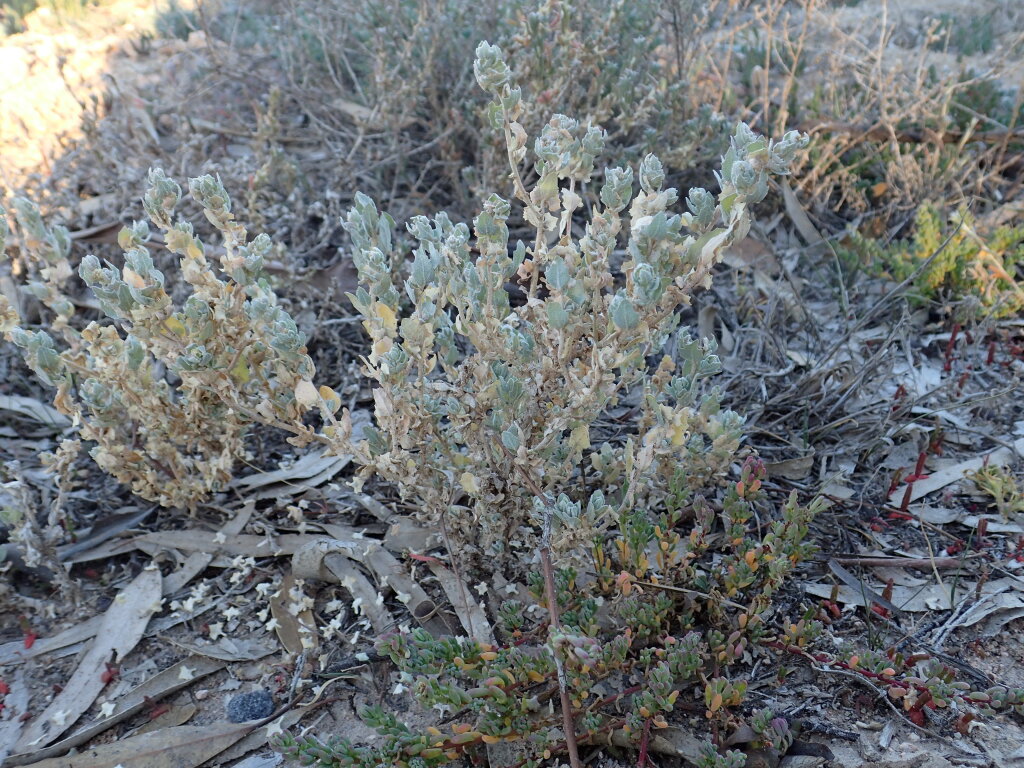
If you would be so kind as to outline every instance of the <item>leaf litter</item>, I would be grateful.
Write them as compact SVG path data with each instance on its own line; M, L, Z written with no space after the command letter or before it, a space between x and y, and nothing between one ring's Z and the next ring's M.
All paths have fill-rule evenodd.
M1016 525L966 512L962 480L986 463L1019 467L1020 452L977 436L1002 434L1006 411L985 414L979 406L954 402L939 349L950 340L935 333L914 344L904 320L891 313L896 295L888 292L860 317L846 317L833 297L814 296L813 283L787 280L780 265L793 263L795 237L782 223L775 229L776 242L764 247L777 268L759 266L745 287L763 298L764 319L758 327L729 308L742 305L731 296L698 319L733 350L725 368L738 379L727 387L733 407L747 413L784 487L811 488L841 465L851 468L842 485L850 493L838 503L840 526L819 535L824 549L892 559L888 574L875 564L837 561L849 575L836 592L824 566L806 592L847 605L848 611L882 599L910 615L914 627L927 629L932 616L943 620L929 631L939 640L967 627L984 626L983 637L1021 616L1019 567L1011 557L996 557L996 578L986 578L976 559L944 551L968 535L987 537L993 549L1018 533ZM323 521L318 533L288 533L272 519L278 499L306 499L350 510L351 495L323 490L343 472L346 464L309 454L271 472L258 472L236 483L234 491L246 501L219 529L157 530L135 536L115 531L109 540L85 539L90 549L66 550L68 562L84 565L113 559L138 568L153 558L178 564L163 580L163 596L190 599L181 593L208 583L224 587L221 598L197 600L194 609L150 620L140 643L157 641L190 654L119 697L112 713L29 755L41 765L99 768L144 759L147 766L200 765L245 743L249 752L264 747L267 729L220 723L168 727L60 758L49 751L78 746L179 692L207 692L192 717L216 717L217 695L199 686L223 679L229 668L248 681L269 679L268 667L252 668L267 647L282 671L281 691L298 694L282 728L305 716L299 697L310 693L303 669L292 670L304 652L336 661L336 648L304 648L300 628L324 629L322 606L294 609L295 557L332 539L354 545L327 551L333 556L316 589L349 606L364 598L337 643L358 654L367 635L419 619L416 606L434 606L472 635L491 631L486 611L473 600L474 588L446 563L426 561L430 591L415 592L398 575L424 572L421 564L397 559L430 551L429 535L396 512L401 503L383 493L359 500L361 509L388 527L380 551L392 558L370 557L346 527ZM0 646L0 662L11 684L0 734L23 740L40 729L38 718L24 724L24 735L10 735L10 713L27 711L26 662L92 643L91 648L104 647L102 614L26 647L21 639ZM898 511L908 484L899 482L886 494L889 479L872 473L886 461L909 474L920 446L909 441L908 420L923 434L945 429L954 460L943 468L930 456L930 477L914 481L907 513L909 520L887 518ZM209 626L233 608L246 612L245 600L266 607L286 632L252 630L252 646L230 636L209 641ZM783 195L793 229L810 245L821 243L820 231L792 195ZM9 411L51 429L64 428L40 401L6 401ZM270 584L262 603L252 596L257 586L229 585L227 571L236 558L254 558L258 563L248 575L255 585ZM83 715L98 699L60 706L66 722L78 707ZM913 402L893 405L891 395L904 384ZM908 566L916 572L887 591L887 581ZM664 753L687 757L689 744L664 747ZM153 135L145 114L137 115L142 134ZM109 647L129 659L137 650ZM772 337L770 343L750 342L759 335ZM917 564L901 567L898 560L910 558ZM908 351L902 359L888 349ZM737 259L736 270L751 267ZM249 523L266 523L260 532Z

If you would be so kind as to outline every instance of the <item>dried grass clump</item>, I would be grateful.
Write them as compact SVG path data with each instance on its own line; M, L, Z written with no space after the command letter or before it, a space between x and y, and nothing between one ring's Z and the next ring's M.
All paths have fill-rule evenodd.
M614 163L635 162L656 146L681 167L689 167L697 156L710 162L725 150L730 123L705 105L706 83L688 76L701 63L708 44L703 35L724 22L723 2L697 10L686 1L538 2L532 0L480 3L456 0L434 3L417 0L389 0L371 5L345 0L330 3L290 0L286 19L266 43L280 55L288 81L283 93L310 118L310 128L330 147L363 189L392 208L412 197L429 206L444 200L445 208L470 216L475 200L505 185L507 174L504 144L488 129L484 100L472 89L472 70L464 54L468 42L489 36L506 51L528 105L523 126L532 135L541 129L545 114L551 106L607 131L606 151Z

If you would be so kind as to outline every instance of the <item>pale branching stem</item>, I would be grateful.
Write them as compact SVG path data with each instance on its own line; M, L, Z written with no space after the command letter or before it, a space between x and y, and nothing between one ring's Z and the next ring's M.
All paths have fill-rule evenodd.
M225 399L229 406L256 423L261 423L305 438L309 438L311 442L316 442L326 445L331 445L332 441L321 433L310 430L304 430L278 419L267 418L248 408L236 399Z
M571 237L572 229L572 215L575 208L569 208L567 212L565 224L565 230L562 235L562 237L568 239ZM568 189L570 196L574 194L576 181L574 178L570 178Z
M535 298L539 281L539 256L543 232L539 227L537 230L537 236L533 252L533 260L534 266L532 271L528 293L529 298Z
M515 144L511 130L511 118L507 110L503 106L504 130L507 156L511 170L511 175L516 195L530 211L537 222L543 222L545 213L532 201L529 193L526 189L515 158L513 148ZM539 278L539 257L544 246L544 229L539 223L533 249L534 268L531 274L531 280L528 294L530 298L535 297Z
M507 156L510 166L512 179L516 195L530 210L540 217L541 213L531 199L529 194L525 187L515 159L513 148L515 141L512 136L511 127L512 120L507 110L503 108L504 123L503 127L505 136Z
M545 496L545 507L540 555L544 574L546 599L548 606L551 632L557 631L559 627L559 616L550 551L550 542L553 512ZM582 768L579 755L571 704L568 693L568 685L559 649L552 647L552 652L556 667L566 744L571 768Z

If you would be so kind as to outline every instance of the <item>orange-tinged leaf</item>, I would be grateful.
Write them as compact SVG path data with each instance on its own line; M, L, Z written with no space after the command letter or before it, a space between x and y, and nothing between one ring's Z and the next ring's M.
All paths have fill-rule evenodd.
M723 697L721 693L716 693L712 698L709 708L712 713L716 712L722 707L723 703Z
M624 596L628 596L632 590L632 583L633 579L632 575L627 572L623 571L616 578L616 582L620 590Z
M140 275L129 267L125 267L122 272L122 276L125 282L140 291L146 287L146 283Z
M756 572L759 564L757 560L756 551L754 550L749 550L745 556L745 560L751 570Z

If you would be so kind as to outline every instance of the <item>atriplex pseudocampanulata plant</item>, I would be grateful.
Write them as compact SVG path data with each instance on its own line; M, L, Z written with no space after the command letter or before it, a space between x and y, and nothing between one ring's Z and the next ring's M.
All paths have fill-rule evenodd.
M75 325L67 231L47 228L28 202L14 205L29 290L51 313L50 330L64 337L62 352L50 332L25 330L12 305L0 298L0 328L44 381L57 387L56 406L78 421L97 461L139 494L167 505L191 506L230 479L252 423L268 424L292 433L295 445L323 442L329 451L354 454L362 467L357 483L376 473L417 501L423 517L444 525L457 552L498 560L512 578L525 575L540 615L511 599L497 609L498 640L432 638L421 631L384 637L379 642L424 704L459 711L450 733L412 731L378 708L364 714L385 738L375 748L284 738L281 747L309 762L337 765L433 766L478 746L507 740L524 742L524 766L575 748L576 742L627 733L644 749L649 728L662 726L683 695L721 727L746 690L731 672L755 646L803 650L815 629L807 619L773 628L772 597L806 549L807 523L818 507L789 502L759 536L749 530L764 473L758 461L746 460L736 482L726 482L738 454L743 424L702 382L720 369L713 345L677 328L677 310L706 285L725 248L748 232L750 206L766 196L769 173L784 173L803 138L790 133L776 144L738 127L719 174L719 194L691 189L681 215L670 212L677 198L655 156L640 163L637 193L631 169L595 169L604 138L599 129L556 114L531 145L519 118L527 105L497 47L481 44L475 66L478 82L494 97L488 114L506 147L517 208L533 236L510 246L511 202L492 194L470 228L443 215L411 220L412 258L398 242L391 219L361 194L346 220L362 285L352 299L371 338L364 369L374 383L374 425L353 441L351 419L330 387L317 386L303 336L261 272L272 245L265 235L248 240L220 183L209 176L191 180L188 189L222 237L219 277L208 258L213 253L174 212L183 192L159 171L152 171L144 208L179 261L191 295L178 308L153 262L148 225L137 223L122 232L123 268L85 257L78 270L112 324ZM861 655L840 662L891 684L889 695L909 703L961 696L942 672L896 682L892 658ZM749 722L762 744L781 748L790 737L785 722L760 711ZM969 700L1020 708L1020 691L992 690ZM742 755L720 755L709 745L695 761L708 768L742 764ZM303 422L314 408L324 424L318 431Z
M583 200L604 142L601 130L555 114L534 143L533 190L525 186L528 137L518 121L525 104L497 47L481 44L475 66L478 81L494 98L488 111L493 127L504 134L515 198L522 204L522 217L536 232L529 243L509 244L510 202L495 194L486 199L472 229L443 215L413 218L407 228L417 242L409 264L394 243L391 220L362 195L346 220L362 285L352 299L372 340L365 372L379 384L374 392L376 423L357 453L365 477L374 472L414 494L432 517L455 522L489 555L510 539L515 543L531 514L575 485L582 470L595 489L585 514L575 514L568 499L556 506L579 527L601 526L608 508L658 503L681 461L692 465L694 487L728 466L741 438L741 417L719 408L717 396L699 397L699 381L719 370L712 346L677 330L679 309L699 287L707 287L725 248L749 231L749 207L767 194L769 173L782 173L804 140L793 132L777 143L758 137L741 124L723 161L718 199L705 189L690 190L683 215L671 213L677 191L663 188L664 174L658 158L648 155L639 167L640 190L634 197L632 169L606 169L597 201ZM638 386L642 391L633 438L595 445L600 416ZM509 289L521 285L525 303L513 309ZM661 356L655 374L648 375L648 357ZM591 214L580 236L579 221L584 210Z
M0 295L0 320L6 337L22 348L26 361L43 382L58 389L54 405L80 425L81 437L96 443L90 454L102 468L129 485L136 494L168 506L190 506L227 483L244 452L243 437L253 421L276 425L306 437L312 432L302 425L304 385L315 373L304 347L305 339L260 272L272 245L266 234L247 242L246 231L233 217L230 201L220 182L208 176L190 180L190 193L223 237L219 266L229 280L218 279L207 258L208 250L187 222L171 218L182 193L177 184L155 169L143 202L148 217L165 231L166 249L180 257L181 273L192 292L181 308L175 307L165 288L165 275L155 267L149 248L150 230L144 221L120 231L119 244L125 250L122 269L87 255L77 269L112 325L92 321L79 331L70 323L76 307L64 292L72 271L67 258L71 247L66 229L46 227L33 204L16 199L14 209L19 228L22 259L34 278L26 287L56 314L50 329L62 333L66 348L60 352L50 332L22 330L13 307ZM0 209L0 249L8 230Z
M414 732L380 707L362 713L384 738L374 747L357 747L344 739L282 738L279 747L309 765L430 767L456 758L468 748L520 741L523 766L565 751L578 766L577 741L662 726L685 686L702 688L708 718L720 718L743 699L745 684L728 679L724 672L764 635L772 596L805 550L806 524L819 507L788 502L780 520L760 539L746 535L764 466L750 460L722 498L726 552L711 547L716 518L701 490L718 495L741 444L742 418L720 408L718 392L705 393L702 381L720 369L712 342L695 340L678 327L677 310L710 281L723 250L749 230L749 207L767 194L769 172L782 173L804 139L792 133L776 144L739 127L723 163L718 197L700 188L688 193L686 214L672 214L677 191L665 188L661 163L651 155L640 164L638 194L631 169L607 169L595 200L587 196L604 138L600 130L556 114L533 143L535 162L526 170L529 139L518 119L526 105L498 48L482 43L474 66L478 81L493 97L489 120L505 139L513 189L533 237L510 245L511 203L495 194L486 199L471 229L441 214L408 222L415 244L410 262L396 243L391 219L362 195L346 219L362 286L352 298L371 340L364 370L374 381L375 422L356 449L361 481L374 473L395 483L428 517L446 527L457 560L471 553L526 576L533 599L545 609L546 619L538 624L517 600L499 608L501 641L434 638L421 630L379 640L423 705L456 712L450 731ZM790 737L784 723L763 712L755 720L765 743L780 746ZM620 428L601 417L635 397L635 418ZM702 766L736 765L737 755L721 756L710 746L701 751ZM644 591L638 581L692 596L681 603L670 592ZM804 643L812 633L801 622L792 641ZM630 715L612 714L627 699Z

